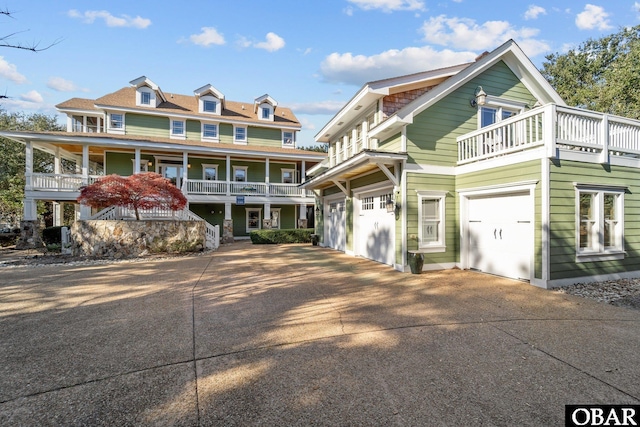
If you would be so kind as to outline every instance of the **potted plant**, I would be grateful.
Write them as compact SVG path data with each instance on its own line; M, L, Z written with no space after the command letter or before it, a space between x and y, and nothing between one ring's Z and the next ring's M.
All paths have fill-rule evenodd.
M408 251L408 261L412 274L421 274L423 269L424 261L424 254L416 250ZM409 235L410 240L414 240L417 241L418 239L416 235Z

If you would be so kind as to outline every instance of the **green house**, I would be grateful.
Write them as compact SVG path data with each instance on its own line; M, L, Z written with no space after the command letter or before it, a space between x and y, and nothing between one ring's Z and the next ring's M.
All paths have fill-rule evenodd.
M301 187L317 191L319 204L315 226L322 245L390 265L399 271L409 271L408 258L420 253L424 260L424 269L463 268L522 280L547 288L588 281L640 276L640 121L568 107L513 40L509 42L477 58L476 62L366 83L317 135L315 141L330 143L328 159L307 170L308 179Z
M210 230L210 245L246 238L252 230L264 228L306 228L314 226L314 192L299 187L309 169L325 158L325 154L297 149L297 133L302 127L293 112L268 95L261 96L250 102L228 101L224 94L211 85L202 86L189 95L167 93L147 77L141 76L122 89L96 99L73 98L56 106L59 111L67 115L67 132L0 132L1 136L22 142L26 148L26 181L24 207L24 220L36 221L36 202L40 200L53 201L56 222L61 223L61 206L67 202L75 205L78 219L106 219L131 217L131 211L109 209L99 212L76 203L80 187L111 174L126 176L142 172L156 172L173 182L187 196L188 208L178 213L157 210L142 213L147 218L179 217L205 220ZM33 150L43 150L55 157L53 173L36 173L33 169Z

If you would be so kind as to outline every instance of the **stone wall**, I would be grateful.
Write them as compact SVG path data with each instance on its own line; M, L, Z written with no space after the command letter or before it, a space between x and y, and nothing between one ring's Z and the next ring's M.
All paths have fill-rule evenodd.
M201 221L152 220L88 220L84 221L76 221L71 228L72 251L73 255L118 258L128 258L153 253L177 253L201 251L205 246L205 223Z

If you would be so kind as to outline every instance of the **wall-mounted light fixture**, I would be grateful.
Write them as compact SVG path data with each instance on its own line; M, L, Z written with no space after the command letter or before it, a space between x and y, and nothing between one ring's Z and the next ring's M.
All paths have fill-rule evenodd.
M190 169L191 168L191 164L189 164L191 163L187 164L187 168Z
M395 202L394 201L390 196L387 196L385 204L386 209L388 213L394 213L398 214L400 211L400 204Z
M319 205L316 205L315 211L316 215L318 215L319 217L321 210L321 209Z
M470 102L471 107L475 108L478 106L482 106L486 104L486 99L487 95L485 91L483 90L482 86L478 86L475 91L474 94L474 98L471 99Z
M148 167L152 167L153 166L153 162L152 161L148 161L147 165Z

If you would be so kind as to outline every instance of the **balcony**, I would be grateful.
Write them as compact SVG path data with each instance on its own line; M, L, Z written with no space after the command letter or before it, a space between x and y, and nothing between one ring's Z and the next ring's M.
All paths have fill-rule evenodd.
M182 188L185 195L228 196L244 195L278 197L314 197L314 192L299 188L298 184L251 182L234 182L206 180L188 180ZM81 174L53 174L33 173L27 181L27 187L34 191L42 191L65 192L69 193L78 192L83 185L90 184L103 177L90 175L85 183Z
M611 157L630 159L640 159L640 121L573 108L550 105L537 108L467 134L457 137L458 151L458 164L461 165L545 146L548 157L555 158L560 153L583 153L585 161L595 160L601 163L608 163Z

